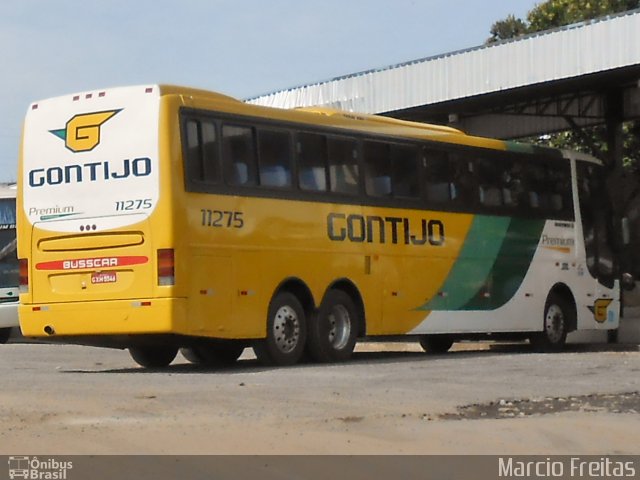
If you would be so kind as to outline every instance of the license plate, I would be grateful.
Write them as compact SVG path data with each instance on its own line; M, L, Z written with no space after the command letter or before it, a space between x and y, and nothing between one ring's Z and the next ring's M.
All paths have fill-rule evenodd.
M116 272L93 272L91 276L91 283L96 284L113 283L117 282L117 276Z

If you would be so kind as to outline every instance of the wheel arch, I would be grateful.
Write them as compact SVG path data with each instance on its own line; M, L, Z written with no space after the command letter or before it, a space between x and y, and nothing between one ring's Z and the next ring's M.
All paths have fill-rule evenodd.
M302 305L308 317L316 310L316 304L312 292L304 281L296 277L288 277L281 282L274 290L271 296L271 300L279 293L285 291L295 295Z
M577 307L575 298L572 291L569 286L562 282L558 282L550 289L547 298L546 302L551 295L554 294L559 296L563 298L568 304L572 310L572 314L569 322L567 331L570 332L577 330Z
M323 301L330 290L339 290L349 295L358 310L358 321L359 321L357 333L357 337L364 337L366 334L366 322L364 302L357 286L350 280L346 278L341 278L333 281L324 292Z

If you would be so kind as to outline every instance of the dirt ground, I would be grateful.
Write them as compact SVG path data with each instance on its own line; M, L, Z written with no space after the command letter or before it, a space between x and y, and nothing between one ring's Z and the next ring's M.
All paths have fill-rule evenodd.
M495 352L485 347L458 346L451 354L429 357L419 352L417 346L377 345L359 347L353 361L338 365L302 365L291 368L264 368L257 363L248 349L235 367L222 370L202 370L179 358L165 371L147 371L137 367L125 352L75 346L9 344L0 348L0 369L4 385L0 395L0 454L461 454L640 454L640 353L637 348L587 351L578 350L552 355L535 354L519 346Z

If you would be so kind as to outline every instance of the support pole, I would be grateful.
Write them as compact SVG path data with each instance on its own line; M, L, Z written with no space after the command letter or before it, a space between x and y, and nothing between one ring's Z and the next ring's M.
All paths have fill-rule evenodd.
M614 89L607 92L605 96L605 115L607 150L608 154L606 160L609 172L608 190L613 209L612 226L614 234L617 256L620 262L628 261L623 243L619 237L622 230L622 218L624 214L624 206L627 200L624 186L623 153L623 134L624 104L623 91L619 89ZM618 343L618 330L608 330L608 343ZM617 274L621 273L619 264ZM623 307L621 304L621 312Z

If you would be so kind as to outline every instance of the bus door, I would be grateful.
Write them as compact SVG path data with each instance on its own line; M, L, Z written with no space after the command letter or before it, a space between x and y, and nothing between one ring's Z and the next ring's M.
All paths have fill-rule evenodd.
M606 301L611 298L611 290L614 286L617 269L615 257L613 228L612 221L613 217L611 205L605 187L602 167L578 161L577 168L578 191L586 257L586 267L593 278L598 279L595 283L595 291L591 292L593 299L594 318L600 323L605 322L606 307L604 310L597 308L597 300Z

